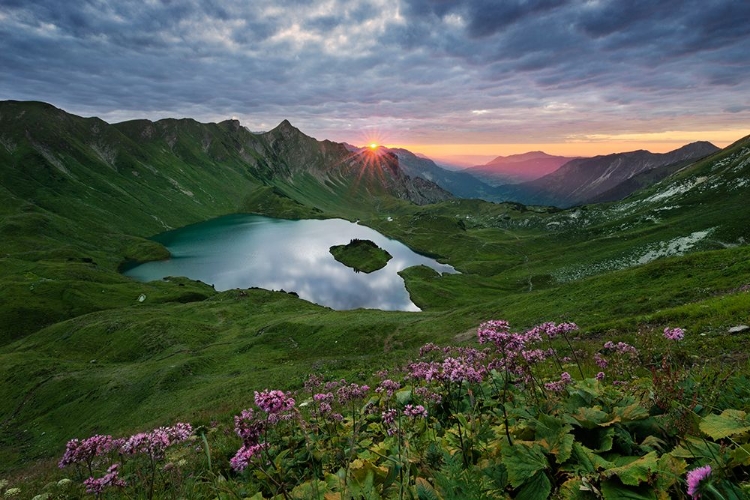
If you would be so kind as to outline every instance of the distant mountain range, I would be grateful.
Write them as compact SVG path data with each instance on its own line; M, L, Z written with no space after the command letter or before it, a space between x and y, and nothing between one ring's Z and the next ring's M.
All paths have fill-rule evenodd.
M564 207L600 201L612 201L624 198L638 189L664 178L678 169L718 151L718 147L708 142L695 142L670 152L661 154L642 150L571 160L549 174L528 182L499 186L495 195L504 200L517 202L529 205L548 205Z
M484 165L476 165L463 171L468 173L493 186L531 181L553 172L575 158L549 155L541 151L535 151L507 156L499 156Z

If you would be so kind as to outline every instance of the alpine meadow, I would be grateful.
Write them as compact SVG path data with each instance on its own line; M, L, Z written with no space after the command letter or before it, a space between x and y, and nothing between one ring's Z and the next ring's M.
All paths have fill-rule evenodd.
M697 156L631 174L633 188L613 201L560 208L493 201L493 187L482 183L474 199L450 193L453 171L432 182L406 170L429 160L383 146L362 148L311 138L286 121L266 133L252 133L235 120L207 124L188 119L139 120L110 124L97 118L82 118L41 102L0 102L0 292L0 443L0 493L12 498L298 498L337 499L562 498L581 499L746 498L750 492L750 247L750 136L721 149L703 147ZM238 212L284 219L345 219L373 229L458 271L442 274L422 264L398 272L420 313L371 309L335 310L300 299L294 290L216 289L210 284L178 276L140 283L120 271L144 262L168 259L171 253L152 235ZM348 267L361 268L372 255L352 253ZM386 265L389 255L366 272Z

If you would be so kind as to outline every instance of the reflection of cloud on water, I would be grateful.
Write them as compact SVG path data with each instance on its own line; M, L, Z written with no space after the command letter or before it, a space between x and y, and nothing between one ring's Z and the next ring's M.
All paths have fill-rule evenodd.
M213 226L210 239L198 238L197 244L191 248L190 244L196 242L195 226L191 227L190 241L179 240L179 232L173 235L172 244L184 258L139 266L127 274L139 279L157 279L170 275L183 275L215 285L217 290L257 287L273 290L294 291L303 299L336 309L373 308L387 310L419 311L418 307L411 302L402 279L397 272L411 266L424 264L440 272L455 272L452 268L415 253L399 242L388 239L371 229L342 220L273 221L273 223L261 223L270 219L256 216L244 216L249 222L235 216L236 220L231 224L225 223L218 232ZM358 273L336 261L329 251L329 246L348 243L353 238L370 239L394 256L384 268L370 274Z

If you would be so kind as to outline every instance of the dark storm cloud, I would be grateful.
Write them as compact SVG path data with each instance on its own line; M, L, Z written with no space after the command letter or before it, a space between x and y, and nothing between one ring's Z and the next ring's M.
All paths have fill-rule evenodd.
M80 114L98 114L112 121L137 117L190 116L206 121L238 114L252 129L269 128L286 117L314 136L338 138L340 129L369 123L426 137L427 131L439 131L438 140L453 139L464 131L515 137L522 133L560 137L562 125L573 134L590 133L593 126L615 131L654 119L658 129L661 116L680 116L698 123L700 115L731 115L734 124L746 116L750 77L749 33L750 1L675 1L474 0L458 2L443 0L257 0L249 3L220 0L165 1L82 0L67 2L56 0L0 0L0 99L41 99ZM520 115L534 125L520 123Z

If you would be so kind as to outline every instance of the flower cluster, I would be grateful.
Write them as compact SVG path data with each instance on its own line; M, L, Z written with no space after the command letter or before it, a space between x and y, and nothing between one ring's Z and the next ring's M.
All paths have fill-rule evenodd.
M700 489L701 483L710 477L712 470L710 465L706 465L689 471L686 478L688 486L687 494L694 500L699 499L701 496Z
M619 342L616 344L611 341L607 341L603 347L607 350L613 352L617 354L626 355L638 355L638 350L633 346L624 342Z
M666 339L674 341L681 341L684 337L684 330L680 328L672 328L666 327L663 332L663 335Z
M417 417L426 418L428 414L426 409L421 405L415 405L407 404L403 411L404 415L413 418L419 418Z
M370 388L366 385L360 385L353 383L347 385L343 385L337 389L336 396L340 404L346 404L349 402L364 398L367 394Z
M107 472L103 477L99 478L90 477L84 481L84 485L86 488L86 492L90 494L101 495L105 488L110 486L117 487L126 487L126 482L119 478L119 464L114 464L108 468Z
M274 423L283 420L288 420L292 418L295 405L295 400L289 395L279 390L266 390L262 392L255 391L255 395L254 400L256 405L267 414L269 422Z
M566 335L571 332L578 330L578 326L574 323L570 322L566 322L558 324L551 322L545 322L531 329L530 331L537 335L544 333L548 338L552 339L560 335Z
M388 379L384 379L375 390L375 392L380 394L384 392L389 398L393 396L394 392L401 388L401 383Z
M572 378L568 372L563 372L560 377L560 380L543 384L545 385L545 389L550 390L554 392L559 392L563 391L565 387L573 382Z
M95 457L99 457L105 455L111 451L119 449L125 441L121 439L114 439L109 435L95 435L84 440L72 439L67 443L65 453L57 465L62 468L70 464L90 464Z
M171 427L161 427L146 433L139 433L132 436L125 441L120 448L123 453L128 454L136 454L141 453L146 454L155 458L163 458L166 448L174 444L187 440L192 433L192 425L185 423L179 423Z
M247 468L247 467L254 457L259 455L263 449L267 447L266 443L257 443L250 445L244 445L240 448L232 459L230 459L230 466L236 471L240 472Z

